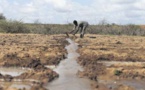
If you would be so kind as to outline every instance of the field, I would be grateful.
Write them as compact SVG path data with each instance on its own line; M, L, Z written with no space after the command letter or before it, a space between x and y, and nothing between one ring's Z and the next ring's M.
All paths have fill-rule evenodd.
M79 73L81 77L87 77L92 80L94 81L104 83L100 81L102 81L109 82L104 84L106 85L106 86L112 82L118 82L123 85L127 85L125 84L120 83L120 81L126 81L130 80L130 82L132 82L131 80L140 81L144 81L145 79L145 55L144 57L145 51L145 37L133 36L117 36L101 35L97 35L89 34L83 39L77 39L74 41L78 42L80 47L78 52L80 53L80 57L78 61L85 69L85 71ZM139 88L134 87L134 89L116 89L119 90L139 90ZM116 84L114 85L112 84L112 87L110 84L110 88L114 87L113 86L117 86ZM99 86L97 89L99 90ZM134 84L138 85L135 83L134 83ZM121 86L124 87L126 86Z
M0 57L0 64L1 68L6 67L4 68L26 68L26 72L22 73L22 74L17 76L13 76L6 74L7 75L0 74L0 81L1 79L0 85L1 83L0 87L4 89L0 89L2 90L16 90L13 88L8 87L11 86L12 86L15 81L19 81L20 80L26 82L30 82L37 85L34 87L33 85L32 90L37 90L35 89L40 87L41 90L42 90L40 86L41 84L50 82L59 76L58 74L50 69L45 67L47 65L58 65L60 61L64 59L66 54L66 52L64 48L66 42L63 36L58 35L56 36L47 35L29 34L0 34L0 52L1 50ZM8 71L9 72L13 73L16 72L12 69L12 71ZM3 81L5 82L9 82L8 84L3 83ZM23 72L23 69L19 69L22 70ZM4 72L8 72L6 71L4 71ZM18 90L20 89L15 89Z
M84 71L80 71L77 73L79 77L83 78L87 78L94 82L92 85L93 90L139 90L137 87L140 82L145 83L145 55L144 57L145 51L145 37L141 36L111 35L104 35L86 34L84 38L80 39L78 34L76 37L70 36L70 38L78 44L79 48L77 52L81 55L80 56L77 61L84 69ZM4 75L0 74L1 84L0 86L2 90L20 90L18 89L9 87L15 80L20 80L34 84L31 90L35 90L36 88L39 90L47 90L42 86L47 83L52 81L56 78L59 78L59 74L52 70L54 69L46 68L45 66L49 65L49 66L53 65L58 66L61 61L66 58L67 50L66 52L65 47L68 43L64 34L53 35L33 34L0 34L0 66L8 68L16 67L17 68L21 67L30 69L18 76ZM131 83L135 81L136 86L130 85L120 82L126 82ZM145 89L144 84L143 87L139 87ZM10 83L3 83L8 82ZM32 82L29 81L32 80Z

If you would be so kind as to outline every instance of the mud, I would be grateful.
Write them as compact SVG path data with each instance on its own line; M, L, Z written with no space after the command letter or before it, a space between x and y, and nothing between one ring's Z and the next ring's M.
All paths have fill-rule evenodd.
M42 86L44 86L44 85L59 77L59 75L54 71L45 66L51 65L55 65L55 66L59 64L61 60L65 59L66 57L66 51L64 47L68 43L62 35L52 36L48 35L44 35L18 34L0 34L1 39L0 46L0 50L2 51L0 54L0 64L1 68L0 69L8 70L10 67L11 71L1 71L0 78L0 86L1 90L48 90ZM16 68L22 68L20 73L17 69L15 73L15 68ZM22 69L26 68L25 69L25 70Z
M23 73L29 71L27 70L32 70L28 68L17 68L19 67L15 68L10 67L12 68L10 68L6 67L8 68L4 67L0 67L0 72L2 75L6 75L17 76L21 75Z
M79 48L80 57L79 58L78 63L84 67L84 72L79 72L79 75L82 77L86 77L96 82L93 86L95 89L96 90L144 90L145 86L141 83L145 83L145 70L144 66L145 68L144 62L145 64L144 50L145 46L144 48L145 43L143 42L144 38L145 37L141 37L121 36L115 36L91 35L87 35L85 38L81 39L75 38L74 40L78 43L80 47ZM100 80L102 80L105 82L100 82ZM97 37L95 38L89 38L91 37ZM114 84L116 82L120 84ZM109 63L111 62L116 62L114 63ZM130 80L135 80L133 81Z
M31 68L31 70L26 71L16 74L11 75L8 73L2 73L1 71L0 78L4 80L0 84L0 89L3 90L47 90L49 89L56 90L60 89L64 90L67 88L74 90L80 90L83 88L82 90L92 90L90 89L97 90L145 90L144 82L145 84L145 64L144 66L145 58L144 54L145 52L145 37L120 36L90 35L86 35L84 39L77 38L78 36L73 38L71 37L77 44L78 42L78 47L73 48L74 49L69 48L68 53L67 59L65 59L67 52L64 47L69 44L62 35L53 36L45 35L36 35L20 34L16 35L12 34L0 34L0 51L1 49L0 58L0 66L8 68L9 67L22 68ZM72 53L72 52L77 51L80 55ZM55 82L49 83L48 82L54 81ZM91 79L91 84L89 87L90 81ZM78 65L76 62L77 59ZM64 59L64 61L60 61ZM114 62L116 63L109 63Z
M78 48L77 44L70 39L67 39L67 41L71 44L67 46L66 47L68 53L67 58L68 59L66 59L60 63L60 65L53 70L55 71L59 74L59 78L55 80L47 86L45 87L51 90L91 90L91 82L90 80L85 78L79 78L81 77L77 76L77 72L80 71L84 70L83 69L76 61L79 56L80 55L76 52Z
M21 71L19 74L17 70L15 74L14 71L11 67L11 70L13 71L3 71L1 75L0 73L0 80L3 82L9 82L10 84L6 86L6 84L4 84L3 90L7 90L6 89L7 87L12 89L7 89L8 90L13 90L11 87L12 85L16 86L14 90L18 90L19 90L18 84L12 84L15 82L27 82L33 84L30 86L29 87L33 89L21 89L24 90L35 90L37 88L38 88L37 90L39 90L40 87L40 90L47 90L42 86L45 84L49 82L50 82L56 78L60 77L59 76L58 74L50 69L45 67L44 65L39 62L41 61L36 61L34 62L33 60L33 64L30 69L27 69L26 67L26 71L21 70ZM23 86L23 83L20 87L22 88L21 86ZM5 69L7 69L6 66ZM37 84L36 85L36 86L33 85ZM11 73L12 72L14 73Z
M27 83L29 82L25 83L27 82L22 83L18 82L20 83L14 82L12 84L10 83L0 83L1 87L0 85L0 90L47 90L47 89L40 85L33 85L33 83Z
M112 90L116 89L115 90L118 88L122 87L131 88L128 90L132 89L130 90L144 90L145 89L144 85L145 81L135 80L98 80L99 83L104 83L107 87L112 89ZM126 90L124 89L126 88L122 89L122 90ZM120 90L120 89L119 88L119 90Z
M65 40L63 36L61 37L58 35L59 36L42 35L20 34L0 34L0 49L2 52L0 54L0 66L4 66L9 67L13 66L18 67L28 67L32 65L29 65L32 61L37 59L40 60L41 63L47 65L56 65L60 63L60 61L64 59L66 54L66 52L64 48L67 42L65 42Z
M84 71L83 72L79 72L79 75L82 77L87 77L92 80L97 81L97 76L100 75L106 74L105 68L106 69L105 65L101 64L103 63L98 63L96 59L96 56L91 56L91 57L87 55L82 55L84 56L80 56L78 60L78 63L84 67Z

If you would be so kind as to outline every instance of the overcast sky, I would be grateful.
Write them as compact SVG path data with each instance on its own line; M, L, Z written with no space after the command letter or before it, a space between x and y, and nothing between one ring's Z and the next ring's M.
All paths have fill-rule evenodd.
M23 22L32 23L37 20L38 20L42 23L56 23L61 24L71 22L75 19L78 20L83 20L87 21L92 24L96 24L105 19L106 21L110 23L125 24L145 24L145 0L0 0L0 13L3 13L6 17L7 19L18 20L22 20Z

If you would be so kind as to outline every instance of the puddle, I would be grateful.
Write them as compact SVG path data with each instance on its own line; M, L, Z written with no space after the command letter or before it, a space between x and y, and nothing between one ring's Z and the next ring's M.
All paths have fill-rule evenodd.
M14 79L13 82L6 82L2 80L4 79L1 79L0 83L0 87L1 86L10 90L14 90L11 88L15 88L25 90L30 90L31 86L30 87L30 83L26 82L22 82L22 81L18 79ZM22 68L13 67L9 68L5 67L0 67L0 73L3 75L10 75L14 77L17 76L21 75L23 73L28 71L30 69Z
M59 74L59 78L55 80L51 83L49 83L46 87L47 89L52 90L91 90L90 84L91 84L90 80L84 78L80 78L75 74L79 71L78 70L82 71L83 70L81 66L76 62L76 60L79 56L79 55L76 51L78 48L77 44L78 46L78 44L74 42L70 39L67 39L67 41L71 44L65 47L67 50L68 54L67 59L66 59L62 61L61 62L54 70L55 71Z
M17 88L25 90L30 90L31 86L23 84L17 84L19 83L15 84L14 84L9 87L10 88Z
M54 65L47 65L44 67L49 68L53 70L57 67Z
M103 83L104 84L108 87L116 88L118 85L125 85L130 86L135 88L135 90L145 90L145 81L135 80L115 80L117 81L113 80L98 80L99 83Z
M22 68L11 68L13 67L9 68L5 67L0 67L0 73L3 75L9 75L14 76L18 76L27 71L28 71L28 69Z
M117 81L113 80L98 80L100 84L101 83L105 84L108 88L113 87L111 88L115 88L119 85L125 85L130 86L135 88L135 90L145 90L145 80L115 80ZM145 62L133 62L129 61L131 62L127 61L129 62L125 61L98 61L98 63L102 63L108 67L112 65L117 65L124 66L133 65L131 66L139 65L141 67L145 65Z
M120 82L126 85L132 86L133 87L137 90L145 90L145 81L142 81L133 80L129 81L122 81Z
M98 63L102 63L107 66L109 67L110 66L116 64L127 65L131 64L129 65L135 65L140 64L141 65L145 65L145 62L137 62L125 61L98 61Z
M0 85L4 87L4 88L9 87L6 89L12 90L10 89L14 90L11 88L16 88L22 90L20 89L25 90L30 90L31 86L30 83L24 82L12 82L14 83L8 82L0 82Z

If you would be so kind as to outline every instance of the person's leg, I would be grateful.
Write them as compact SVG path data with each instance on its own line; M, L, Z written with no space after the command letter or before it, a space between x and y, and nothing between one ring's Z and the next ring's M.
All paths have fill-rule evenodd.
M83 31L83 27L81 27L80 34L80 38L84 37L83 36L82 33Z
M81 27L80 30L80 35L82 33L83 27Z
M83 38L85 33L86 27L85 25L82 29L82 31L80 37L81 38Z

